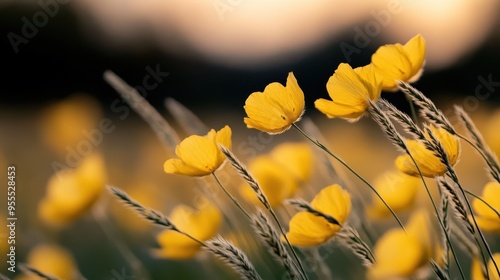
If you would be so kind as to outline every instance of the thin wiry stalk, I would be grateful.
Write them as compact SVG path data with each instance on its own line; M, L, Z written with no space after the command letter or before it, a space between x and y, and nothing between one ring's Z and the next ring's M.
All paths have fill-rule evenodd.
M289 277L288 279L295 280L302 279L300 272L296 268L291 257L283 244L280 239L280 235L274 227L267 216L259 209L257 214L252 216L252 221L253 227L256 232L258 236L264 243L268 249L269 252L273 255L276 260L284 266Z
M253 280L260 280L262 279L252 264L249 260L245 253L235 246L230 242L220 237L215 238L205 242L205 248L211 252L224 262L232 268L239 274L242 279Z
M457 136L465 141L471 145L482 156L486 163L488 167L490 176L498 182L500 183L500 169L497 157L486 144L481 134L474 124L470 117L464 110L461 106L454 105L455 111L466 128L469 134L472 138L473 142L458 133Z
M251 217L250 215L243 207L238 201L225 187L220 181L214 172L212 174L218 184L223 190L226 194L241 211L250 219L251 219Z
M290 205L294 206L300 210L304 210L316 216L321 217L322 217L332 224L337 225L342 227L341 223L338 220L332 216L319 211L313 208L310 204L305 201L301 199L289 199L285 201Z
M56 277L42 272L36 268L27 264L23 263L18 263L17 267L21 270L20 271L24 273L29 275L32 274L37 276L43 279L50 280L58 280L60 279Z
M164 104L165 106L184 130L189 134L201 135L206 134L209 130L209 128L191 111L179 102L172 98L166 97Z
M439 211L434 200L425 180L424 179L421 170L413 156L404 143L404 150L408 155L411 159L416 168L423 183L424 187L433 207L439 223L442 230L446 238L458 267L461 275L462 279L466 279L463 271L458 260L455 250L451 242L451 240L439 215ZM404 113L399 113L394 107L393 113L394 117L398 118L409 126L408 130L413 130L417 137L417 139L422 138L421 140L427 148L434 151L434 144L425 137L424 134L409 117L403 117ZM382 130L386 133L388 133L388 129L395 129L394 126L382 126ZM383 112L380 111L379 118L384 118L388 120L384 122L389 122L387 115ZM376 104L370 103L372 107L376 107ZM401 137L399 134L391 133L396 136Z
M305 137L314 144L316 145L343 165L352 173L370 188L384 204L391 213L402 229L406 232L403 224L399 218L393 210L383 198L377 190L365 179L358 173L353 169L344 161L339 157L332 152L325 146L317 140L312 138L301 129L294 123L291 125L296 129Z
M429 136L431 140L438 148L435 152L438 152L441 160L446 166L447 170L447 174L452 180L456 185L461 192L462 197L472 218L474 225L475 229L481 240L481 241L486 249L489 256L492 260L495 266L497 272L500 277L500 271L494 259L493 258L493 254L482 232L477 223L474 212L466 195L464 189L461 185L454 169L449 162L448 157L443 148L441 144L437 139L430 129L427 128ZM477 240L478 245L482 252L482 248L479 243L479 240ZM476 235L473 236L477 239ZM486 266L487 264L486 260L485 262ZM482 254L484 260L484 255Z
M438 265L435 261L431 259L430 262L433 270L436 275L437 279L444 280L448 280L450 279L449 276L445 270Z
M114 195L118 197L124 204L132 209L142 217L145 218L155 224L163 226L168 229L178 231L174 224L172 224L170 220L165 216L161 213L153 209L147 208L143 206L138 202L132 199L127 193L120 189L112 186L107 186L108 190Z
M259 200L265 207L269 211L279 228L284 238L288 245L291 250L296 262L296 264L304 278L308 279L307 275L301 262L293 247L289 241L283 228L276 214L272 208L267 198L263 192L260 186L256 180L237 158L228 149L221 145L218 146L225 155L231 164L255 192Z
M500 212L486 201L481 197L467 190L464 190L467 194L477 199L487 206L488 207L493 211L494 211L496 215L500 218Z
M148 123L162 143L171 151L174 151L176 146L180 141L176 132L151 104L139 94L137 90L130 86L113 72L108 70L104 72L104 80L108 82L135 111Z
M446 236L449 236L450 232L450 228L448 218L448 212L449 200L448 200L446 195L442 194L441 197L441 214L440 214L444 227L440 232L441 232L441 241L443 248L444 252L444 256L442 257L444 269L448 277L449 279L450 277L450 258L449 254L450 250L449 245L447 241Z
M436 107L434 103L421 92L405 82L399 81L398 84L399 88L406 94L410 96L417 106L421 107L421 115L432 122L443 128L452 134L456 134L455 130L451 124L441 111Z
M363 266L368 267L373 266L376 262L375 257L370 248L360 237L358 232L353 228L349 226L344 225L340 231L336 234L336 238L339 242L343 246L353 252L362 262Z

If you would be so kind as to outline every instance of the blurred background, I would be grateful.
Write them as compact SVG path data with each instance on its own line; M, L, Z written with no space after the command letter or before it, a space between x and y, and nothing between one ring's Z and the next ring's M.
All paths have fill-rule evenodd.
M306 116L312 118L321 129L330 145L370 179L391 166L396 153L369 119L353 125L341 120L328 120L314 109L314 99L327 97L326 82L340 63L347 62L356 67L369 63L371 55L381 44L404 43L419 32L427 41L427 58L424 75L415 85L448 114L451 104L462 105L474 118L490 144L499 152L500 145L496 132L500 122L497 108L500 102L500 2L493 0L471 1L437 0L309 1L213 0L208 1L110 0L0 0L1 67L0 122L0 164L3 170L12 163L17 168L18 242L16 253L19 261L25 261L31 249L37 245L49 242L61 244L73 253L81 272L89 279L131 279L117 276L124 271L131 274L129 266L92 217L87 215L72 226L56 233L42 225L36 214L39 201L45 196L48 179L56 172L54 162L65 164L68 155L89 132L99 128L103 119L108 119L113 127L92 149L105 155L108 183L129 190L166 214L178 203L192 204L192 190L178 189L193 185L192 179L163 174L162 163L174 154L162 146L150 129L103 79L104 71L111 70L140 92L177 130L182 138L188 134L175 123L164 107L165 98L170 97L180 102L197 114L208 127L219 129L228 123L233 129L233 145L239 148L259 133L246 129L243 123L245 100L250 93L263 90L267 84L276 81L285 83L288 72L293 71L306 97ZM158 228L132 220L132 213L108 197L103 204L113 209L109 214L122 238L147 264L155 279L197 279L207 273L213 277L222 271L231 277L235 276L219 265L206 265L207 260L199 262L183 262L160 260L151 257L149 249L158 247L153 238ZM469 160L465 155L458 167L465 173L463 180L479 193L487 178L477 157ZM244 162L284 141L303 141L294 131L253 146L255 153L239 153ZM402 110L408 110L407 102L400 93L382 93ZM386 159L376 167L366 163L366 155ZM1 205L6 205L6 189L2 188ZM5 187L7 175L0 175L0 181ZM339 272L339 279L354 276ZM96 263L97 256L109 261ZM6 207L1 206L0 213L5 216Z

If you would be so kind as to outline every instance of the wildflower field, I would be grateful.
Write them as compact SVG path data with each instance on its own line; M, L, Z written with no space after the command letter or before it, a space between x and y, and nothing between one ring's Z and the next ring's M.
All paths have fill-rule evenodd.
M134 88L112 71L103 72L103 78L122 101L111 105L113 117L104 116L99 104L87 95L75 95L46 107L32 125L43 140L43 147L28 147L23 157L51 155L58 160L35 164L46 169L49 179L38 183L45 187L39 190L24 190L23 185L30 176L29 171L0 158L2 169L12 171L5 184L10 187L4 203L11 206L1 219L14 222L15 245L2 240L0 251L7 259L0 264L3 279L393 279L500 279L500 177L498 128L500 124L500 112L494 108L471 114L459 104L438 105L419 90L417 81L425 74L426 40L419 33L405 42L382 45L373 53L369 64L357 67L346 63L332 66L331 75L325 83L327 95L307 105L299 76L291 72L254 92L233 112L197 112L171 98L165 100L166 115L158 111ZM391 95L405 95L409 110L399 108L384 98ZM116 125L131 113L140 117L129 123L132 131ZM0 231L7 241L13 230L4 226ZM30 142L34 132L27 133L17 141ZM16 200L16 192L25 192L22 200Z

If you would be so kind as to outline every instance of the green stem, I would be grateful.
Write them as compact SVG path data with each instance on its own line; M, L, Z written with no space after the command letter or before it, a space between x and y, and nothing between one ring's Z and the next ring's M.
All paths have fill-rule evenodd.
M337 156L322 144L308 135L294 123L293 122L292 126L300 132L300 133L314 144L331 156L343 165L358 178L362 181L375 193L388 209L396 220L402 229L406 232L406 230L394 211L392 209L387 203L373 186L365 179L354 170L344 161L339 157Z

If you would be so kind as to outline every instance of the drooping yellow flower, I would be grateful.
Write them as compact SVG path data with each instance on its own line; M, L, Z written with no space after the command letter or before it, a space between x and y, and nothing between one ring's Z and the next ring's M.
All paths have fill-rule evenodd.
M480 228L486 231L495 232L500 232L500 218L495 211L478 199L474 199L472 206L476 214L476 220ZM487 202L491 206L500 212L500 184L497 182L490 182L485 185L481 198Z
M407 232L400 228L395 228L388 231L378 240L374 248L375 257L377 261L375 265L369 270L368 275L370 279L397 279L426 274L432 271L426 268L431 258L440 263L442 259L443 250L439 243L439 238L431 224L430 218L426 210L422 209L417 209L410 217L405 226Z
M76 263L71 253L61 246L52 244L44 244L42 245L38 245L30 250L26 260L27 264L48 275L56 277L59 279L65 279L72 280L81 279ZM22 275L21 277L15 279L23 280L40 279L38 276Z
M397 171L387 171L378 177L374 182L374 186L379 193L391 208L396 212L403 211L410 208L414 203L418 189L419 182L420 180L416 177L407 175L404 173ZM372 203L366 208L366 212L369 217L381 218L389 216L390 212L383 202L377 196L373 195L372 198Z
M225 160L225 156L219 148L219 144L229 149L231 148L231 128L227 125L220 130L216 132L212 129L204 136L193 135L186 138L177 146L175 152L178 158L168 159L164 164L164 172L171 174L178 174L190 176L205 176L214 172L222 165Z
M100 154L94 153L84 159L79 167L70 171L60 171L56 173L49 179L46 196L40 202L38 206L38 216L47 224L58 227L63 226L79 218L88 211L98 198L102 192L106 183L106 171L104 161Z
M418 165L423 176L429 177L442 176L447 170L446 166L442 163L440 158L435 155L433 151L427 149L422 142L415 140L406 140L406 144L408 149ZM442 128L436 128L432 125L430 125L430 129L437 139L442 145L448 158L449 162L452 166L457 162L461 151L459 139ZM412 160L408 154L406 154L398 157L395 162L398 169L409 175L415 176L419 176L418 171ZM425 136L429 139L428 135Z
M325 218L317 216L308 212L300 212L293 216L289 223L289 231L286 235L292 245L299 246L316 246L325 243L331 238L340 230L340 226L328 222ZM311 206L318 211L331 216L335 218L339 223L343 224L346 220L351 210L351 201L349 193L336 183L321 190L315 197L311 203Z
M481 268L481 262L477 257L473 259L473 261L471 269L471 279L474 280L486 280L486 279L483 275ZM494 264L492 260L490 259L488 263L488 268L489 280L500 280L500 276L498 274ZM493 258L497 264L497 265L500 264L500 253L493 253Z
M365 66L352 69L350 65L345 63L341 63L329 79L326 87L331 100L321 98L315 101L315 107L329 118L334 118L339 117L353 122L358 120L365 113L369 106L369 100L375 101L380 97L381 91L381 81L379 77L375 75L374 68L371 64Z
M197 210L185 205L179 205L173 209L169 217L172 223L180 230L188 234L201 241L205 241L215 236L222 222L222 216L218 208L206 200L199 205ZM172 259L189 259L195 256L197 252L201 249L201 245L184 235L172 230L164 230L157 235L157 240L161 248L154 251L158 257Z
M287 77L286 87L276 81L265 87L264 92L254 92L248 97L245 103L244 109L248 117L244 117L244 121L248 128L254 128L270 134L276 134L281 133L290 128L293 123L299 121L304 111L305 102L303 93L297 82L295 77L291 71Z
M418 34L407 42L404 46L400 44L390 44L382 46L372 55L371 62L374 66L376 72L382 79L382 86L383 90L394 91L398 89L397 82L398 80L410 83L417 81L420 77L423 71L423 67L425 63L426 49L426 44L424 38L419 34Z
M297 181L292 173L270 157L266 155L255 157L248 165L248 169L257 181L272 207L276 207L282 204L285 199L290 198L294 195L299 186ZM252 188L246 183L244 183L240 190L242 197L249 202L260 206L261 204Z
M270 154L273 160L277 162L293 173L294 176L302 181L306 181L309 177L312 171L313 163L313 152L309 144L305 143L299 143L285 142L273 148Z

